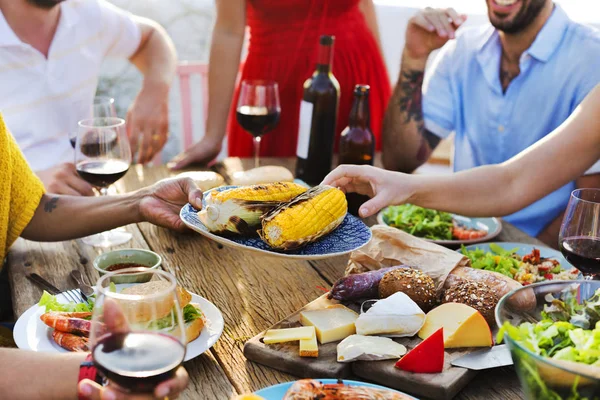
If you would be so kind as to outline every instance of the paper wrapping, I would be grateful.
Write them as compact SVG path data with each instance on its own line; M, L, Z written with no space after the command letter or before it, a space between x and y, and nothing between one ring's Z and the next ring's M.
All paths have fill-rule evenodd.
M346 275L365 272L403 264L417 269L430 276L435 283L437 294L441 293L446 278L455 267L468 265L468 259L460 253L413 236L396 228L383 225L376 225L371 228L373 237L369 243L360 249L352 252L345 273Z

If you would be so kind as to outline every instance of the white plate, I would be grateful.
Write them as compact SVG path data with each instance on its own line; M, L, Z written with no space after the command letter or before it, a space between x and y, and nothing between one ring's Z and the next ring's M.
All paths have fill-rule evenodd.
M494 217L486 218L474 218L453 214L452 215L453 219L465 227L472 229L483 230L487 232L486 236L477 239L461 240L456 239L450 240L436 240L424 238L420 238L420 239L442 245L449 246L454 246L474 244L492 240L500 234L502 230L502 224L500 219ZM385 208L377 214L377 221L379 224L388 226L383 219L383 215Z
M45 308L36 304L23 313L19 318L14 326L13 337L17 346L22 349L43 352L51 352L68 353L68 351L57 345L52 338L52 329L46 325L40 320L40 316L45 312ZM222 334L224 326L224 321L221 313L215 305L202 297L192 293L191 303L198 303L206 318L206 323L199 337L187 344L185 361L193 359L206 351L213 346ZM61 303L69 303L63 293L56 296ZM117 285L118 289L124 288L131 285Z

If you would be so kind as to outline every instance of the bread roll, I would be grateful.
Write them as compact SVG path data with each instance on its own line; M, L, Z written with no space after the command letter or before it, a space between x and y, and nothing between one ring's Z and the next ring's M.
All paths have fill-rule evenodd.
M475 309L481 313L491 327L495 326L495 308L499 299L498 295L485 283L477 281L465 281L446 290L442 298L442 303L448 303L453 302L467 305Z
M209 171L191 171L179 174L177 177L190 178L197 184L200 189L204 192L216 187L223 185L225 182L223 177L219 174L215 172Z
M466 267L457 267L449 274L444 284L444 288L448 289L464 281L471 281L482 282L489 286L500 298L511 291L518 288L523 287L520 283L509 277L496 272ZM522 311L530 310L536 306L536 298L532 289L522 291L518 296L512 296L508 304Z
M416 269L410 268L402 268L389 271L384 275L379 284L379 294L381 299L386 298L398 292L403 292L419 306L423 311L427 312L434 306L436 293L435 289L435 285L431 277Z
M292 182L294 179L293 174L286 168L279 166L265 166L243 171L235 172L231 177L231 181L232 185L240 186L244 186L262 184L281 182Z

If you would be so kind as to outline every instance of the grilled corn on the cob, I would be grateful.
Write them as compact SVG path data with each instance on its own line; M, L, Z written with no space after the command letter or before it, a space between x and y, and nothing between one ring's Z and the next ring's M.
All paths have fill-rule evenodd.
M199 217L202 222L211 232L224 233L232 233L246 235L255 234L261 223L261 217L284 202L288 201L307 190L304 186L288 182L262 185L248 186L230 189L219 192L215 190L210 192L205 199L206 205L199 213Z
M262 229L259 233L260 237L273 248L283 250L292 250L313 242L337 228L343 221L347 212L347 203L345 195L341 190L328 186L317 186L298 196L288 203L283 204L266 215L262 222Z

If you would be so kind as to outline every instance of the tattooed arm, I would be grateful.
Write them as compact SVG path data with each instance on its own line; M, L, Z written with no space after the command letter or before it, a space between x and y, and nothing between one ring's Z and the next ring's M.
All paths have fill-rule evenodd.
M385 115L383 125L383 164L386 169L409 173L413 171L425 162L440 141L439 137L425 129L423 120L422 101L422 87L426 60L414 60L404 52L399 79Z
M183 230L184 226L179 217L179 212L182 206L189 202L197 208L201 208L202 193L190 179L171 179L161 181L150 187L119 196L81 197L72 196L48 195L43 196L32 219L23 232L21 236L27 239L39 241L59 241L81 237L104 231L128 224L147 221L157 225L177 230Z
M441 139L424 128L422 101L422 87L425 68L429 56L431 52L441 47L449 40L455 38L455 31L465 20L466 16L457 14L453 9L435 9L427 8L411 18L406 31L406 43L402 56L401 69L399 78L384 118L382 134L383 144L383 163L386 169L404 172L412 172L426 161Z

